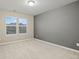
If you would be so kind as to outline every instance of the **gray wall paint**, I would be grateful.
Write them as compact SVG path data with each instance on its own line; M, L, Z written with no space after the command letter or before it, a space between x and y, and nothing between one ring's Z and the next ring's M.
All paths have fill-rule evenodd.
M39 39L43 40L57 44L72 48L74 49L78 49L79 51L79 47L76 46L76 43L79 42L79 2L78 1L71 4L65 6L57 9L56 10L52 10L41 14L36 16L35 17L35 37L39 38Z

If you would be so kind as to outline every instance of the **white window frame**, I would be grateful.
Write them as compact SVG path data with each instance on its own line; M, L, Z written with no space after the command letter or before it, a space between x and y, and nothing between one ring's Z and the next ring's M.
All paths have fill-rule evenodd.
M19 26L23 26L24 25L19 25L19 18L18 20L18 24L17 22L18 30L18 34L27 34L27 29L28 25L27 27L28 22L27 18L26 20L27 24L26 25L26 33L20 33L19 30ZM25 19L26 18L21 18L21 19Z
M27 22L26 27L26 33L19 33L19 18L20 18L22 17L17 17L16 21L16 25L6 25L6 24L4 20L5 26L5 35L8 36L20 35L24 35L27 34L28 28L28 20L26 18L22 18L22 19L26 19ZM6 28L7 30L6 26L16 26L16 34L7 34L7 32ZM6 17L8 17L7 15ZM15 17L15 16L14 15L14 17ZM5 21L5 18L4 19Z

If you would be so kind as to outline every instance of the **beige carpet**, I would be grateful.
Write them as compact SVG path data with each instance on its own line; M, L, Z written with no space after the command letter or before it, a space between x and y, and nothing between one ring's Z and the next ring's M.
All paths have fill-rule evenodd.
M50 45L38 40L24 40L26 41L22 41L15 43L5 45L1 45L0 48L0 59L79 59L79 53L74 52L61 48L51 45Z

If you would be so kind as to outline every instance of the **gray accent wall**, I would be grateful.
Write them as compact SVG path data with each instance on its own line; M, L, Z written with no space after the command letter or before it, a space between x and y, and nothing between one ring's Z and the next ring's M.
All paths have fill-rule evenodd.
M76 46L76 43L79 43L79 1L72 3L68 5L58 8L54 10L51 10L43 13L36 16L35 17L35 38L39 38L39 39L43 40L57 44L71 48L79 50L79 47ZM51 6L50 6L51 8L53 7Z

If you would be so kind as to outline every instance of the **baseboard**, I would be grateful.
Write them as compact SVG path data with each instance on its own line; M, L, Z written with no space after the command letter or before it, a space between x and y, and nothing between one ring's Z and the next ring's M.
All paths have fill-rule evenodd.
M42 40L38 39L34 39L42 42L43 42L50 45L56 46L61 48L66 49L70 51L72 51L78 53L79 53L79 51L71 48L66 47L59 45L49 42Z
M19 40L8 42L0 43L0 47L2 45L12 44L13 43L21 42L27 40L27 41L30 40L37 40L45 43L51 45L59 47L65 49L78 53L79 53L79 51L77 50L66 47L59 45L49 42L38 39L32 38L31 39L27 39Z
M31 40L29 39L24 39L22 40L18 40L14 41L4 42L0 43L0 47L2 45L5 45L15 43L21 42L27 40Z

